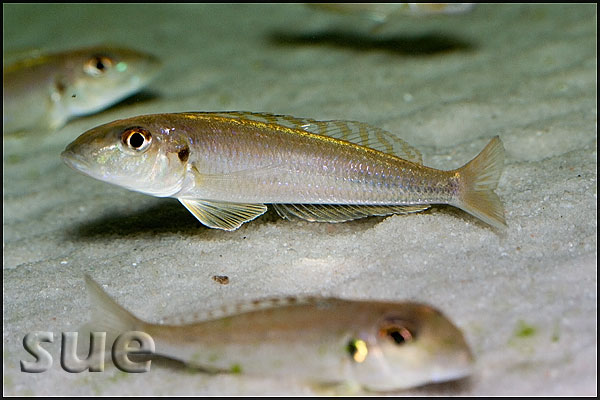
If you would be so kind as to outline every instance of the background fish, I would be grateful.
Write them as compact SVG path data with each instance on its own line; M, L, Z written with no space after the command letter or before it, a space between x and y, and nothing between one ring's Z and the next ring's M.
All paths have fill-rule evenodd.
M145 115L112 122L89 130L67 146L61 157L71 167L95 178L158 197L176 197L200 222L209 227L232 230L264 213L267 209L266 204L273 204L278 213L285 218L298 217L309 221L340 222L368 216L410 213L426 210L433 204L448 204L461 208L494 227L505 227L503 205L494 192L503 169L504 149L499 138L495 137L477 157L461 168L449 172L423 166L420 152L390 133L363 123L350 121L317 121L312 119L266 114L226 112L222 113L189 113Z
M3 68L3 132L33 129L57 129L64 125L70 118L99 111L137 91L149 82L159 71L160 61L152 55L128 49L102 46L31 57L17 62Z
M121 333L129 331L141 331L150 335L155 343L156 354L181 361L209 372L228 372L302 380L312 383L348 383L372 390L385 391L407 388L433 382L439 382L461 378L470 374L473 366L473 357L461 331L437 310L424 304L344 300L332 298L288 298L257 301L206 314L203 321L161 325L148 323L137 318L114 301L87 275L86 284L92 303L92 318L88 328L93 331L106 332L109 341Z
M391 18L401 15L417 16L426 15L451 14L457 14L469 12L476 6L472 3L390 3L386 4L370 3L308 3L307 5L313 8L343 14L359 15L376 21L380 23L388 22Z

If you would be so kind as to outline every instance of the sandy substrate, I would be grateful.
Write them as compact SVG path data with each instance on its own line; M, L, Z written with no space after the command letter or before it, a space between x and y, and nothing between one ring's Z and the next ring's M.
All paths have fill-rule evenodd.
M143 95L98 114L74 120L56 133L41 132L4 136L3 393L24 395L157 394L317 394L314 387L300 382L234 375L212 376L190 372L175 362L156 360L147 374L125 374L108 364L104 373L67 374L59 366L60 332L75 330L88 319L88 303L82 274L89 273L116 299L142 318L156 322L163 317L260 297L311 293L351 298L423 301L437 307L461 327L477 358L476 372L468 380L413 389L400 394L431 395L595 395L597 391L597 106L596 5L482 5L467 15L430 18L399 18L372 34L370 20L321 12L299 5L4 5L4 49L9 50L28 48L61 49L106 42L150 51L164 59L164 71ZM231 233L202 227L175 199L157 199L94 180L67 168L58 157L66 145L86 129L116 119L145 113L212 110L264 111L320 119L352 119L366 122L392 131L422 151L426 165L444 169L459 167L478 153L492 137L499 134L506 148L506 166L497 191L505 205L508 229L500 234L460 210L442 206L418 215L371 218L339 225L284 221L271 212ZM54 366L44 374L21 373L18 361L34 359L21 347L24 335L35 330L55 332L55 343L44 345L54 356ZM230 284L220 285L211 276L228 275Z

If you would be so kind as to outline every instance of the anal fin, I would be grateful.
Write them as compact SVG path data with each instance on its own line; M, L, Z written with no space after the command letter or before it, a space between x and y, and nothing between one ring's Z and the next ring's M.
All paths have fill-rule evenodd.
M203 224L209 227L231 231L238 229L244 223L253 220L267 211L267 206L263 204L234 203L180 198L179 201Z
M405 214L423 211L431 207L428 205L349 205L325 204L273 204L274 208L280 216L287 219L298 218L313 222L342 222L372 216L384 216L394 214Z

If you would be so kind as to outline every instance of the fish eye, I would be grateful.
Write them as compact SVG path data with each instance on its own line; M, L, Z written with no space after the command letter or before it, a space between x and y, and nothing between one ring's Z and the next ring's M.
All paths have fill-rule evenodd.
M366 342L360 339L351 339L348 343L346 347L347 351L354 361L358 363L362 363L366 359L368 352L368 350Z
M88 75L93 76L100 76L113 65L112 59L106 56L96 55L87 60L84 65L84 70Z
M121 135L121 142L126 148L134 150L136 152L142 152L148 149L152 141L152 136L150 132L143 128L139 127L132 127L125 130Z
M393 341L396 345L403 345L412 341L416 339L416 330L409 324L403 321L393 320L389 321L386 321L380 328L379 332L380 336L386 337Z

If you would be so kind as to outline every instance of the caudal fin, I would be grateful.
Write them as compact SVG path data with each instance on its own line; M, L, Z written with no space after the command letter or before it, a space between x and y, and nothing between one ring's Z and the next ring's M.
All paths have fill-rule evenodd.
M113 341L117 336L124 332L139 330L143 330L145 323L136 317L113 300L87 273L85 276L86 287L90 298L92 309L91 320L87 328L92 331L101 332L106 332L108 344Z
M498 184L504 165L504 148L500 139L497 135L488 144L474 159L458 170L461 177L461 191L458 201L455 205L485 222L497 228L504 228L507 226L504 215L504 210L503 205L500 199L494 191Z

